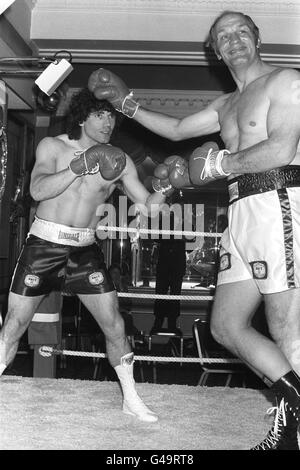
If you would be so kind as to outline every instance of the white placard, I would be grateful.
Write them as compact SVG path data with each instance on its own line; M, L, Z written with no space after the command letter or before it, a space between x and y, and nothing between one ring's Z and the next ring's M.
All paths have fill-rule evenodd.
M15 0L0 0L0 14L1 14L13 3L14 3Z
M50 64L42 73L35 82L38 87L45 93L50 96L62 82L71 72L73 69L72 65L65 59L61 59L59 62L55 62Z

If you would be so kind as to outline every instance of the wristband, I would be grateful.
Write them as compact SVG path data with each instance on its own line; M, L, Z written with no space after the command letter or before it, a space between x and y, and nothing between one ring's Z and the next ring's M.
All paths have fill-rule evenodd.
M152 180L152 187L155 192L158 192L162 194L167 196L174 188L173 187L170 183L166 186L164 188L161 184L161 180L159 178L155 178L155 176Z
M205 164L201 172L200 178L203 182L207 177L215 179L222 177L227 177L232 173L226 173L223 169L221 164L225 154L230 154L229 150L224 149L217 152L210 149L207 155L206 159Z
M231 153L228 150L224 149L220 151L219 151L216 157L215 165L215 169L219 177L220 176L229 176L230 174L230 172L227 173L223 170L222 165L222 161L224 157L224 155L229 154Z
M118 110L121 112L126 116L130 118L133 118L135 115L137 111L140 106L140 103L136 102L133 98L133 92L131 91L124 99L121 106L121 110Z

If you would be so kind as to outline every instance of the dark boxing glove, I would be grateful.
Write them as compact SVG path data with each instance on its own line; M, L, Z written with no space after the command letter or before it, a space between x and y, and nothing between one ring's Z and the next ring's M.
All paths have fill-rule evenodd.
M130 118L133 118L137 110L140 105L133 98L133 92L128 89L128 88L121 78L108 70L101 68L91 74L88 81L88 89L93 92L96 98L101 100L105 99L109 101L115 109Z
M171 156L166 158L164 162L156 167L154 171L154 177L152 181L152 186L154 190L168 196L173 193L175 188L180 188L191 185L188 174L188 163L184 159L179 156Z
M69 165L70 170L77 176L82 176L88 174L93 174L99 172L105 180L112 180L119 177L126 165L126 155L121 149L107 144L97 144L82 152L75 152L76 157L72 159Z
M189 175L189 169L188 162L183 158L179 156L173 156L167 158L165 162L169 163L169 178L171 185L175 188L180 189L186 187L191 186L191 183Z
M191 155L189 161L189 173L191 181L194 185L201 185L206 184L213 180L224 178L230 175L230 173L226 173L222 168L222 162L224 155L231 153L227 150L219 150L218 145L214 142L207 142L202 146L195 149Z

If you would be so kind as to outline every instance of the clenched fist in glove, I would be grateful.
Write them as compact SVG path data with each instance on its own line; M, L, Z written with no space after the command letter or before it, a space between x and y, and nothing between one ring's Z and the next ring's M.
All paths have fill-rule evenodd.
M154 177L152 181L152 185L155 192L161 192L167 196L171 194L174 190L174 188L182 188L186 186L190 186L191 184L189 177L188 168L188 163L182 157L178 156L170 156L165 159L164 163L160 164L155 168L154 173Z
M130 118L133 118L139 106L137 102L133 100L132 96L133 94L122 80L118 76L106 69L100 68L91 74L88 81L88 87L91 92L93 92L96 98L101 100L105 99L109 101L115 109Z
M206 184L213 180L227 177L230 173L225 172L222 167L222 162L224 155L231 153L227 150L219 150L218 145L214 142L207 142L202 146L195 149L190 157L189 162L189 172L191 181L195 185L199 185Z
M101 176L106 180L112 180L118 177L122 172L126 165L126 155L121 149L107 144L97 144L82 152L75 152L76 157L70 161L69 167L72 172L78 176L100 172Z

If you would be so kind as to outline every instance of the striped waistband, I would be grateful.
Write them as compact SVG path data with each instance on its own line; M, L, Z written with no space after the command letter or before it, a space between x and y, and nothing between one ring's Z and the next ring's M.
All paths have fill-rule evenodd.
M87 246L93 244L95 241L95 230L88 228L81 228L71 227L64 225L58 224L35 217L35 218L31 227L29 233L43 239L54 243L73 246Z
M242 198L253 195L269 191L282 189L290 187L295 187L300 186L300 165L291 165L259 173L254 173L244 174L228 181L229 204L231 204Z

